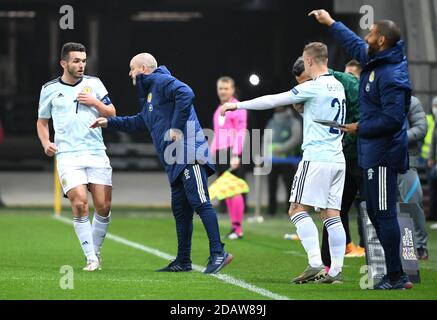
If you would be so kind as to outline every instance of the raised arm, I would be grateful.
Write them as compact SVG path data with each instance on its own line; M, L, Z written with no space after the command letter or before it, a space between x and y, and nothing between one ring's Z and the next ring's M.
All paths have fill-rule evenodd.
M309 13L308 16L314 16L318 22L329 27L329 31L334 37L348 52L353 58L357 60L364 66L368 61L368 57L367 53L368 47L367 43L361 38L343 24L343 23L335 21L326 10L320 9L318 10L314 10Z

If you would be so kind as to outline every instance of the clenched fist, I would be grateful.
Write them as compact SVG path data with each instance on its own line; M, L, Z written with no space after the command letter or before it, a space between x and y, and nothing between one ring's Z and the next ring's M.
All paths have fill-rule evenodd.
M57 148L55 144L51 142L50 142L43 146L44 148L44 152L45 152L47 156L52 157L56 154Z

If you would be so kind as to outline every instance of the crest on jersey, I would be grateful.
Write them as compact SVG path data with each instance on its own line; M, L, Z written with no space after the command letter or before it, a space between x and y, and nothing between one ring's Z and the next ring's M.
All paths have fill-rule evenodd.
M89 86L85 86L84 88L83 86L82 93L86 93L91 94L92 92L92 88Z
M152 112L153 110L153 105L151 104L149 104L149 112Z
M150 103L151 103L152 99L152 93L149 93L147 97L147 102Z
M369 79L370 84L372 82L375 80L375 71L372 71L370 74Z
M187 169L184 170L184 175L186 180L189 179L190 179L190 171Z
M370 92L370 83L367 83L365 88L366 92Z
M373 178L374 170L371 168L369 168L367 173L368 175L368 180L373 180Z

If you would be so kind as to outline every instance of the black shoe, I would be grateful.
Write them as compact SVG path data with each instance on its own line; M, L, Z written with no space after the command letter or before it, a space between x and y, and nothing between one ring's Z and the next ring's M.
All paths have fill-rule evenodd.
M221 269L227 265L233 260L233 256L226 252L224 252L220 254L216 254L209 257L207 266L203 272L203 273L207 274L211 274L218 273Z
M182 263L176 260L174 260L167 266L161 269L155 270L158 272L187 272L192 271L192 267L191 263Z
M374 288L374 290L401 290L410 289L414 286L413 285L409 280L408 275L404 273L401 276L397 281L390 281L389 277L385 274L383 277L380 281Z
M417 250L417 256L418 260L428 260L429 258L429 256L428 251L426 247L418 247Z

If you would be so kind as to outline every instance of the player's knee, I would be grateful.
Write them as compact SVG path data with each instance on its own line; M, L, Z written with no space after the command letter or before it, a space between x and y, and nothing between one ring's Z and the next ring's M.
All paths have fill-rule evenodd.
M95 211L100 215L107 216L109 213L111 209L111 203L112 202L108 201L103 202L105 203L95 204Z
M288 215L291 217L295 215L295 214L300 211L298 211L298 204L292 203L291 203L288 211Z
M76 211L80 214L86 214L88 211L88 203L86 200L80 199L78 199L73 201L72 205Z

